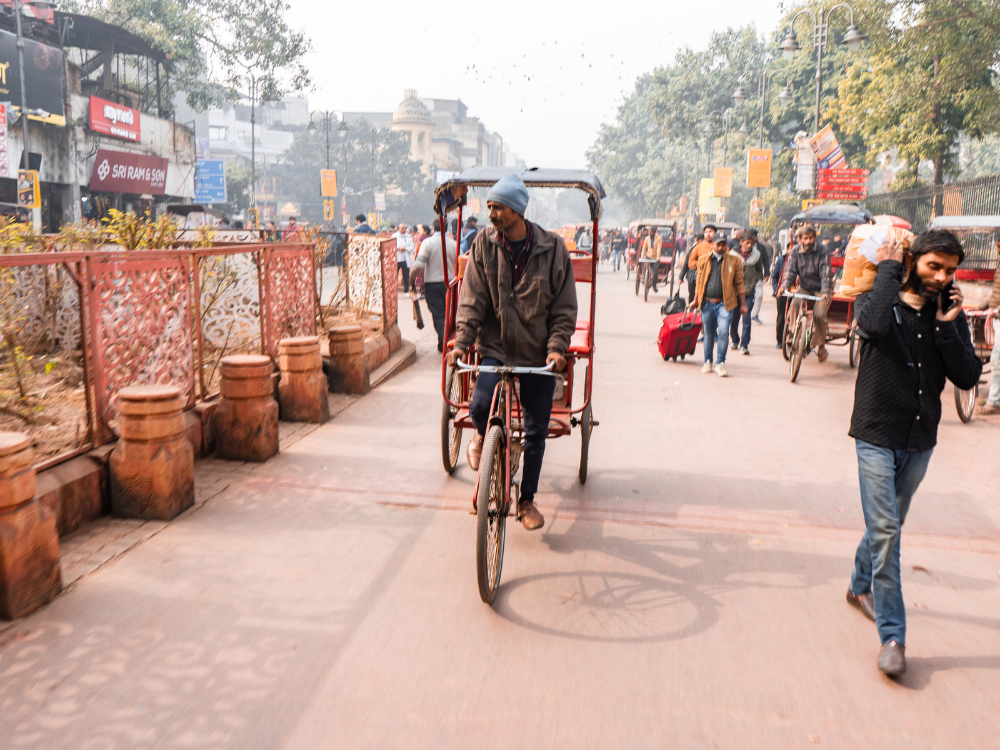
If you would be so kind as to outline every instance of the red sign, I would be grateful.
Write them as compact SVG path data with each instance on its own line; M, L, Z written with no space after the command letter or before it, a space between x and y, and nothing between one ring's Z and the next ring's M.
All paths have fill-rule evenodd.
M819 169L817 175L817 184L840 185L867 185L869 171L866 169Z
M97 191L161 195L165 194L165 183L168 163L167 159L148 155L99 149L96 156L89 189Z
M94 96L91 96L89 105L90 121L90 129L95 132L135 142L140 141L140 111Z

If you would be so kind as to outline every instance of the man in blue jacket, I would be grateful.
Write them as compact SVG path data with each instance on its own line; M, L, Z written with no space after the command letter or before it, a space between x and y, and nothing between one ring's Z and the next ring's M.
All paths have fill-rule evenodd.
M859 296L854 307L862 341L850 434L856 441L861 501L867 529L856 551L855 567L846 600L876 622L882 645L878 660L879 670L893 678L905 672L905 610L900 581L900 532L912 498L924 476L936 442L946 378L962 389L972 389L978 382L983 368L972 344L966 318L962 310L963 294L951 281L965 254L957 237L944 230L930 230L916 237L906 255L898 243L884 244L877 252L877 271L872 290Z

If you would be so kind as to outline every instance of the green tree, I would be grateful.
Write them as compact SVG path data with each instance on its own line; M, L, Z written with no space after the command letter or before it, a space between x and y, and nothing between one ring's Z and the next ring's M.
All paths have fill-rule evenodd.
M184 92L189 105L201 112L211 104L231 103L250 91L252 77L264 80L264 92L278 96L307 89L311 82L303 60L310 47L304 32L290 27L285 19L289 6L285 0L68 0L67 8L120 26L142 37L166 54L167 102L175 91Z
M223 209L229 217L241 215L246 216L250 205L250 168L249 164L237 161L230 161L225 166L225 171L228 202Z
M373 174L375 193L386 193L387 207L385 213L392 221L401 220L410 223L427 223L433 217L433 184L421 173L420 164L410 159L408 143L403 133L378 128L372 139L372 126L363 118L349 123L347 134L342 137L331 133L331 167L338 169L338 191L336 224L340 223L340 198L344 197L349 215L370 212ZM303 129L295 133L293 144L277 169L282 193L303 204L303 212L317 220L322 216L322 200L320 194L320 169L325 164L326 142L322 128L313 133ZM374 143L374 171L372 159L372 144Z
M905 0L869 0L865 7L884 22L866 30L873 41L868 59L852 64L838 87L839 99L831 108L831 115L844 132L860 136L865 142L870 165L884 152L893 152L908 168L896 176L892 188L901 189L918 185L917 167L925 159L933 164L934 184L942 184L946 175L958 174L959 138L964 134L977 139L1000 131L1000 93L998 89L1000 6L989 0L935 0L931 2L912 2Z

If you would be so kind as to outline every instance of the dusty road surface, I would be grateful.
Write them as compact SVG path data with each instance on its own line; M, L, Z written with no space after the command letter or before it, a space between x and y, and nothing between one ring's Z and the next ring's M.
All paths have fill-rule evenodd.
M401 321L423 356L412 367L260 467L246 470L229 488L87 576L47 608L0 631L0 747L21 748L488 748L839 747L994 747L1000 732L1000 468L995 460L1000 424L978 420L963 426L947 405L939 445L905 528L902 575L908 613L908 674L895 683L876 670L878 639L873 625L843 601L862 524L853 443L846 437L854 384L845 349L835 349L825 366L808 359L795 386L773 344L773 306L769 300L748 357L731 356L728 380L700 374L700 360L664 364L653 346L663 294L643 305L624 278L601 267L594 433L587 486L577 482L579 435L549 443L539 499L547 523L540 533L509 525L502 588L492 610L477 597L473 517L468 513L474 476L464 463L450 478L441 469L439 369L430 334Z

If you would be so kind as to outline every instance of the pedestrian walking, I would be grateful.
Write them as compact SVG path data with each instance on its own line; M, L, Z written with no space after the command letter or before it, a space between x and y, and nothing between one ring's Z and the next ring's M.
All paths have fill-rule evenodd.
M412 238L407 231L407 226L404 224L399 224L396 231L391 237L396 241L397 259L397 271L401 275L403 292L408 294L409 290L409 268L413 261L413 256L414 244Z
M358 213L355 218L355 226L353 230L353 234L374 234L375 232L367 222L365 215Z
M776 333L777 343L775 348L779 349L783 347L785 328L787 305L788 298L780 291L784 269L788 256L788 252L781 252L782 248L776 246L779 253L774 260L771 269L771 278L772 296L776 298Z
M831 299L833 283L829 256L816 246L816 230L806 224L797 231L798 245L793 250L786 262L784 290L789 291L798 283L800 293L823 298L816 301L813 307L814 334L811 345L817 349L817 358L820 363L825 362L828 357L826 342L828 327L828 312ZM802 299L792 299L793 314L797 315Z
M732 315L738 305L740 315L747 313L743 275L743 263L741 259L728 251L727 240L722 234L714 236L713 252L699 260L697 268L695 301L689 305L689 309L701 309L704 337L704 358L703 373L715 372L719 377L727 377L725 363L729 340L728 333Z
M906 622L900 578L900 533L913 497L923 479L936 443L941 411L941 395L947 378L963 390L976 386L983 366L976 354L962 308L963 294L952 278L965 253L956 236L945 230L930 230L916 237L905 257L900 243L884 244L877 252L877 271L872 290L858 296L854 306L862 341L850 435L856 440L861 502L867 528L857 549L847 601L876 622L881 645L877 668L891 677L905 673Z
M422 273L424 280L424 295L437 335L437 349L441 353L443 345L446 299L446 288L442 260L442 244L439 223L431 223L432 235L421 242L419 250L411 268L412 274ZM445 244L449 279L455 278L455 240L448 236Z
M464 255L468 252L472 242L478 230L478 219L474 216L470 216L466 221L462 235L460 245L460 253Z
M757 250L761 253L763 266L763 273L757 282L754 292L754 302L751 312L751 320L756 325L762 325L762 321L759 316L763 300L764 283L769 277L771 270L773 258L773 251L767 244L761 241L758 234L756 245Z
M611 246L613 269L616 273L620 268L625 246L625 241L620 229L614 231L611 241Z
M992 377L987 399L979 412L984 415L990 415L1000 413L1000 267L994 273L994 284L990 299L980 308L984 310L992 309L994 314L992 323L994 335L994 343L990 360ZM998 255L1000 255L1000 231L993 235L994 246Z
M751 336L752 316L751 310L754 304L756 289L764 276L763 260L760 252L757 248L757 232L753 229L748 229L743 232L740 239L740 249L738 254L743 264L743 281L746 292L745 301L747 312L740 314L733 314L730 326L730 335L734 351L738 348L742 355L749 355L749 345Z
M714 249L714 240L717 230L714 224L708 223L703 226L701 238L689 253L687 266L690 272L695 272L688 274L689 292L689 301L695 297L695 287L697 279L697 269L701 258L710 255Z

